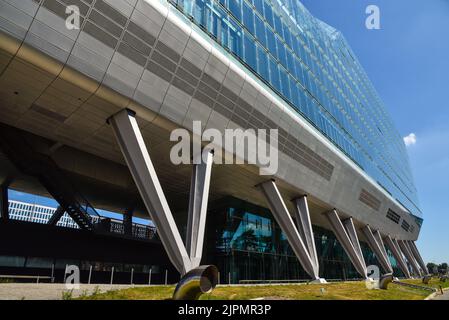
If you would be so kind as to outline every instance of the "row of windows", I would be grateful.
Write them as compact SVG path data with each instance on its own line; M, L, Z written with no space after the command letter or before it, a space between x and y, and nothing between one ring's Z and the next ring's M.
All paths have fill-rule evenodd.
M222 45L248 66L295 108L303 114L341 149L369 174L410 208L418 210L414 187L409 172L397 163L405 163L403 152L386 147L386 141L393 136L390 122L384 111L378 106L378 99L368 102L361 86L371 94L375 94L370 88L366 89L364 74L348 50L337 57L335 45L324 42L322 32L311 24L306 31L292 27L291 23L285 23L286 17L278 14L269 0L221 0L217 2L210 0L170 0L197 24L202 27ZM290 5L291 9L299 16L299 9ZM346 66L340 61L343 56L347 59ZM310 30L314 31L315 38L311 38ZM362 98L370 108L361 103ZM400 145L395 141L395 146Z
M36 205L23 204L23 203L10 202L9 209L9 214L10 218L14 220L31 222L38 223L47 223L56 209L52 208L36 206ZM78 228L78 225L65 213L58 222L58 226L73 228Z
M232 16L228 15L222 6L210 0L197 0L193 2L189 0L177 3L188 12L199 25L203 27L214 36L216 40L242 60L254 71L302 113L306 115L324 132L353 159L358 158L358 154L354 146L338 127L336 123L331 122L325 114L325 110L319 107L318 103L306 89L317 92L318 84L312 79L312 75L305 63L296 56L288 45L295 47L297 52L303 52L306 57L305 50L297 38L292 37L284 23L273 24L279 26L276 31L270 29L260 17L249 9L244 12L243 16L248 28L244 30ZM250 6L245 1L243 8ZM277 15L274 21L281 20ZM282 32L282 35L274 32ZM321 96L318 92L315 96ZM359 158L358 163L363 162Z

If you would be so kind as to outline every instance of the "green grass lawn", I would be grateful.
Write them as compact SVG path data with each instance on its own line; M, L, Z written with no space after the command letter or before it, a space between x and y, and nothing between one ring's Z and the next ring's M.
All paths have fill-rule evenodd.
M221 286L216 288L211 294L203 295L201 300L245 300L263 297L269 299L314 300L422 300L428 296L431 292L423 290L400 286L395 284L390 284L388 290L371 290L367 289L364 282L342 282L344 283L316 284L257 286ZM140 287L95 294L91 296L84 296L79 299L96 300L162 300L171 299L174 290L174 286L154 286L152 287ZM449 282L444 283L440 283L438 279L432 279L428 286L429 287L439 288L440 284L443 288L449 286ZM421 280L406 280L406 282L418 285L422 285Z

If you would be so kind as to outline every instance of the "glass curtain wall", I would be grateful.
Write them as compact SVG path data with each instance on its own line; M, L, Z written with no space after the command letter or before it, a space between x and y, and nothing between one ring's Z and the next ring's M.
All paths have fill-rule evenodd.
M300 113L382 187L416 216L421 217L417 196L405 147L401 137L395 128L378 95L360 64L341 33L312 16L298 0L169 0L173 5L242 63L292 107Z
M251 204L235 198L226 198L219 202L210 210L208 218L206 249L208 263L216 264L222 275L221 279L222 283L238 283L243 280L309 280L310 278L301 266L289 245L287 240L272 216L269 210ZM343 249L331 231L313 225L316 246L320 264L320 276L329 279L355 279L360 278ZM361 245L367 265L379 265L375 256L366 244L362 242ZM396 266L395 259L391 259L395 268Z

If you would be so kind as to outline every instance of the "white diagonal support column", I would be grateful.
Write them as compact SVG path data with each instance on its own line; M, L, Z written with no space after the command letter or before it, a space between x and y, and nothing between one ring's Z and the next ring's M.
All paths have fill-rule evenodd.
M314 262L307 250L306 246L303 241L283 200L277 187L274 181L271 180L260 184L260 187L268 203L274 217L281 229L285 234L290 245L305 271L315 280L319 280L319 276L316 272L317 268L314 267Z
M374 236L377 242L378 243L383 254L387 260L390 267L391 267L391 263L389 259L389 257L386 250L382 235L381 234L379 230L375 230L373 233Z
M346 230L355 249L357 255L360 261L361 265L365 266L366 269L366 263L364 258L356 230L354 224L352 217L349 218L344 220L343 224Z
M362 228L362 232L363 232L371 249L375 254L379 262L386 273L393 273L393 270L388 259L384 254L380 246L380 245L373 234L371 229L368 224L366 226ZM383 247L383 242L382 245Z
M363 278L367 279L367 270L366 265L362 262L350 237L338 215L337 211L335 209L325 213L325 214L337 239L340 243L357 271Z
M193 268L199 267L201 261L203 248L205 229L210 183L211 174L213 162L213 150L204 150L204 152L198 155L198 161L194 161L194 163L201 163L194 165L192 175L190 190L190 194L187 229L186 243L186 247L190 256L192 267Z
M397 240L399 246L401 250L407 259L413 270L417 276L421 276L421 273L419 267L412 254L409 247L408 247L407 243L401 240Z
M181 237L166 199L139 128L135 117L135 113L129 110L122 110L108 120L111 125L126 162L144 203L157 229L158 234L171 262L180 273L184 274L191 269L191 262L188 254Z
M307 196L303 195L302 197L294 199L295 205L295 211L298 230L307 247L309 255L314 263L315 270L315 274L319 274L319 264L314 237L308 205Z
M420 266L424 274L428 276L429 272L425 263L420 254L416 245L414 241L408 241L409 245L410 248L416 260Z
M410 245L409 241L405 240L402 240L402 242L405 246L406 247L411 258L413 262L414 266L414 267L419 275L420 276L422 276L427 275L423 272L425 271L421 269L419 264L414 254Z
M405 278L410 278L411 276L407 266L401 252L399 248L392 238L390 236L386 236L385 238L385 242L387 246L388 246L400 268L404 274Z

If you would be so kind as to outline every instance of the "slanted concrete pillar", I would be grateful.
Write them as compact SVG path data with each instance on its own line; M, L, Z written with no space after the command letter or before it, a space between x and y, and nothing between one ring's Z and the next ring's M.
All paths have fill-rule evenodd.
M416 245L414 241L408 241L409 245L410 248L414 256L421 268L424 274L427 275L429 274L429 270L428 270L426 265L420 254Z
M383 247L383 243L379 244L371 229L369 225L366 225L366 226L362 228L362 232L363 232L371 249L375 254L379 262L386 273L393 273L393 270L387 256L385 255L384 255L383 251L380 246L382 245Z
M184 244L163 191L140 130L133 111L129 110L122 110L107 121L110 123L126 162L144 203L158 231L158 234L170 260L178 271L183 275L191 270L191 261Z
M315 270L315 274L319 274L319 264L314 237L311 221L307 198L308 197L304 195L304 196L294 199L295 207L296 221L300 235L304 241L307 248L309 254L311 258L314 263Z
M358 258L359 258L361 265L363 265L366 269L366 264L362 251L358 237L353 220L351 217L342 221L345 228L354 247Z
M400 268L404 274L406 278L410 278L411 276L407 266L401 252L399 248L395 242L390 236L386 236L384 239L386 244L392 253L398 264Z
M421 276L421 273L418 265L414 258L414 257L406 242L405 242L401 240L397 240L399 246L401 250L407 259L413 270L417 276Z
M302 266L307 273L315 280L320 280L314 263L300 234L297 229L281 195L274 181L270 180L259 185L267 201L273 215L275 219L286 236L289 243Z
M189 212L186 247L183 242L155 170L135 117L135 113L130 110L122 110L108 120L111 125L126 162L144 203L157 230L158 234L170 260L181 275L185 275L191 270L198 267L201 260L203 247L209 191L213 154L213 150L203 150L201 155L196 155L206 161L197 161L193 168L192 179L190 194Z
M373 233L374 236L383 254L386 258L391 268L391 265L388 254L387 253L383 239L383 238L379 230L375 230Z
M367 278L367 270L366 265L364 261L362 254L352 219L347 219L345 223L346 229L342 222L336 210L334 209L324 214L327 218L336 237L342 246L358 273L365 279ZM347 230L349 230L351 236L349 235Z
M193 163L200 163L194 165L191 179L190 194L186 240L186 247L190 257L193 269L200 266L204 242L206 219L209 193L211 174L213 162L213 150L205 150L196 156L197 160Z

